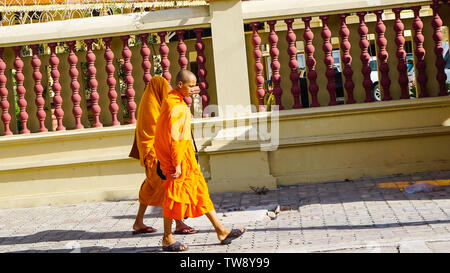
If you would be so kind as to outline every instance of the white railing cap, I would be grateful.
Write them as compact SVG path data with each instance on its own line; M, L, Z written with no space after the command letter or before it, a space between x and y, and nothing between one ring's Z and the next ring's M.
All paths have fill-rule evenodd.
M58 42L91 38L99 38L162 31L167 31L181 29L191 29L197 27L210 27L209 7L193 7L191 8L185 8L165 10L150 12L134 13L67 20L42 23L0 27L0 47L38 43Z
M285 19L291 17L299 17L330 14L334 14L346 12L371 11L381 8L400 7L408 7L420 5L429 5L433 1L413 0L251 0L242 2L243 14L244 22L263 21L274 19Z

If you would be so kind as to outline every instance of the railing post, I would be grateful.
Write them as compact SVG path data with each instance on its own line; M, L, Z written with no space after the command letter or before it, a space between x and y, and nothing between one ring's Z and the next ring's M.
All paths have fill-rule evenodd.
M361 53L360 58L362 63L362 67L361 71L364 77L363 84L366 93L366 97L365 102L373 102L374 100L372 95L373 83L370 77L371 70L370 65L370 55L368 51L370 44L367 38L368 28L365 23L365 16L368 12L358 12L357 14L359 17L359 25L358 32L360 36L360 41L359 45L361 49Z
M328 80L327 87L328 93L329 91L330 100L329 104L330 106L338 104L336 98L336 92L335 73L333 67L334 62L332 55L331 32L328 26L328 20L329 16L321 16L319 17L322 21L322 26L323 24L321 35L323 39L323 50L325 55L324 60L325 65L327 68L326 72L326 76Z
M314 38L314 35L311 29L310 25L311 17L306 17L302 18L305 24L305 29L303 37L305 41L306 63L307 67L308 67L307 76L309 83L309 90L311 97L312 101L310 107L320 107L318 100L317 94L319 90L319 87L316 82L317 76L317 72L315 71L316 61L314 57L315 48L312 42Z
M117 103L117 92L115 88L117 82L114 76L115 68L113 62L114 58L114 54L111 48L111 43L112 37L107 37L102 39L105 43L105 50L104 57L106 61L106 65L105 67L107 74L107 84L109 88L108 92L108 96L110 101L109 109L112 117L111 126L116 126L121 124L118 120L118 115L119 107Z
M420 90L418 98L427 97L428 95L426 88L427 77L426 75L425 50L423 46L424 41L424 37L422 33L423 27L423 23L420 17L419 11L420 13L421 6L415 6L411 8L414 12L413 28L414 30L414 41L416 46L415 51L415 55L417 59L416 67L418 74L417 76L418 86Z
M197 56L196 60L198 65L198 72L199 82L200 94L202 101L202 111L203 109L202 117L209 117L210 115L207 110L207 106L209 105L209 100L210 98L208 92L208 83L206 79L207 71L205 67L206 62L206 58L204 54L204 48L205 46L202 40L202 36L203 28L197 28L193 30L196 34L196 39L195 48L197 52Z
M93 127L95 128L99 127L103 127L102 123L100 122L99 117L101 110L99 103L99 95L97 91L98 83L96 79L96 72L95 63L96 57L92 49L92 45L93 41L92 39L87 39L89 40L85 40L87 47L86 61L88 62L88 66L89 84L91 91L90 97L92 105L92 110L94 117L94 122Z
M81 96L79 95L79 91L80 85L77 78L79 73L77 67L78 57L76 56L74 47L75 45L75 41L70 41L66 43L69 47L69 54L68 61L70 65L69 71L71 78L72 99L73 105L73 112L75 120L75 129L80 129L84 128L81 122L82 110L80 106L81 100Z
M132 53L129 48L128 43L130 37L129 35L120 36L123 42L123 46L122 55L124 59L125 82L127 87L126 89L127 105L127 109L129 113L129 124L135 124L136 122L135 114L136 108L136 104L134 100L135 92L134 87L133 89L134 78L132 74L133 66L131 62Z
M163 31L165 32L158 32L158 36L160 37L161 44L160 42L160 47L159 51L161 55L161 64L163 72L162 75L169 83L170 86L171 84L171 78L172 78L171 74L169 70L170 66L170 60L168 59L169 49L169 48L166 43L165 38L167 34L167 32Z
M178 37L178 41L177 50L179 54L179 56L178 63L180 67L180 70L184 70L187 69L187 66L189 62L187 58L186 57L187 46L184 42L184 30L177 30L176 33ZM184 97L185 102L190 109L191 106L193 101L191 96L187 96L189 97Z
M443 36L441 30L443 23L440 17L438 9L440 8L439 0L433 0L433 4L430 6L433 10L433 15L432 26L434 30L433 37L435 44L435 48L434 50L436 57L435 65L437 69L437 73L436 78L439 84L439 90L440 88L439 96L447 96L447 90L446 83L447 77L445 71L445 61L443 58L443 53L444 49L442 45Z
M45 101L42 95L44 90L44 89L41 83L42 77L42 73L40 72L41 62L38 55L38 50L39 46L38 44L34 44L30 46L32 50L33 57L31 63L34 70L33 74L33 78L35 82L34 89L36 96L35 102L37 107L36 115L39 121L39 132L48 132L48 130L45 126L45 122L46 114L44 107Z
M64 111L62 108L62 104L63 100L61 94L61 90L62 88L59 80L60 78L60 73L58 69L59 62L60 62L58 57L56 53L56 47L57 43L49 43L48 45L51 51L51 55L49 61L51 68L51 75L53 82L52 89L54 93L53 102L55 108L54 113L57 120L57 124L56 131L63 131L67 129L63 125L63 121Z
M383 89L383 96L382 100L385 101L392 100L392 97L390 95L390 90L389 90L391 82L389 78L389 66L387 62L389 55L386 49L387 45L387 40L385 37L386 27L384 23L382 18L383 10L376 10L375 12L377 19L376 27L375 29L377 36L378 53L379 69L381 74L381 78L380 82Z
M253 52L254 64L254 71L257 73L254 80L256 85L256 94L258 101L258 112L266 112L266 107L264 103L265 90L264 89L264 77L262 76L263 66L261 62L262 54L260 47L261 43L261 39L258 33L258 26L261 24L258 22L254 22L249 25L252 27L253 34L252 37Z
M28 113L26 111L27 102L25 98L26 89L23 84L25 79L22 71L24 64L20 56L22 48L21 46L14 46L13 48L15 53L15 57L14 66L16 70L16 74L15 77L17 84L18 105L20 109L19 117L22 128L19 134L26 134L31 133L27 126L28 117Z
M298 64L297 57L296 36L292 26L294 19L286 19L285 22L287 25L287 30L288 28L286 39L289 45L287 51L290 57L289 66L291 68L290 79L292 83L291 92L294 98L294 102L293 109L298 109L302 108L300 100L300 96L301 90L299 86L299 81Z
M1 100L2 116L1 116L4 126L4 130L3 135L11 135L13 134L10 128L11 115L9 113L9 107L10 105L8 101L8 90L6 87L7 79L6 75L5 77L6 64L3 60L3 48L0 48L0 90Z
M395 20L394 29L396 33L395 44L396 42L397 48L396 55L398 59L398 63L397 68L399 75L398 81L401 88L401 99L409 99L408 81L407 68L406 57L406 53L404 49L405 39L403 35L404 25L400 17L400 12L404 9L400 8L395 8L391 10L395 13Z
M344 86L348 97L346 103L351 104L355 103L353 92L355 85L352 78L353 72L351 65L352 61L352 57L350 53L351 45L349 39L350 32L347 26L346 21L348 14L340 14L341 26L339 33L341 38L341 48L343 52L342 56L343 68L342 70L345 77L345 82Z
M278 44L278 37L275 30L276 21L272 20L267 22L269 25L270 31L268 39L271 47L270 51L271 61L272 76L271 78L273 86L273 92L275 97L276 105L278 105L280 110L283 110L284 108L282 105L281 97L283 92L281 86L281 76L279 72L280 68L280 64L278 60L279 55L279 51L277 46Z
M142 44L140 52L142 57L142 67L144 71L143 80L146 87L148 83L152 78L151 73L151 63L149 59L151 52L150 48L148 47L148 43L147 41L149 34L145 33L146 34L140 34L139 36L141 40Z

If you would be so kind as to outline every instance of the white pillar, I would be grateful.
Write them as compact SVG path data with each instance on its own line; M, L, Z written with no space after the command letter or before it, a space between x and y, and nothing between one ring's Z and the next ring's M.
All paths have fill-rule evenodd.
M240 111L239 115L245 115L251 113L251 105L249 84L247 66L247 59L243 20L242 9L242 5L240 0L210 1L210 9L213 50L218 107L220 117L237 116L231 111L233 105L243 107L247 110Z

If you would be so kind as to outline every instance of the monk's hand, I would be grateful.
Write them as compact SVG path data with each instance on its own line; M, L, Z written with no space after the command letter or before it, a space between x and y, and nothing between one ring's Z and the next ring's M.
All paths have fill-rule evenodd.
M175 179L181 176L181 164L180 164L176 166L175 169L175 173L171 174L171 176Z

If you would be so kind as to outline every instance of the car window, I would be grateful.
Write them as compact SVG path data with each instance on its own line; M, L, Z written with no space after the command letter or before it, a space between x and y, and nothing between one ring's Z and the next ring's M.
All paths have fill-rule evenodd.
M376 60L371 60L369 64L372 71L377 71L377 64Z

